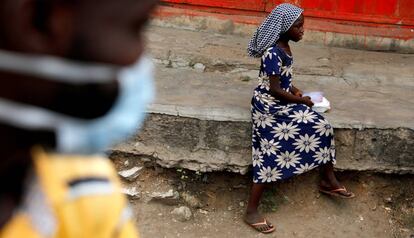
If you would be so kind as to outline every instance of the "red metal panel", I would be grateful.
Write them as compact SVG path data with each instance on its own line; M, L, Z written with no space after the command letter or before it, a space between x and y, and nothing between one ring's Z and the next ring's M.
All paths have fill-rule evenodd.
M395 16L396 11L398 2L398 0L364 0L362 2L364 6L364 14L372 15L389 16Z
M413 20L414 20L414 1L412 0L401 0L399 1L398 10L398 16L402 18L407 18Z
M331 32L355 35L386 37L387 38L395 38L405 40L414 39L414 34L411 30L414 25L414 21L412 26L400 26L369 23L360 22L359 24L344 24L340 21L321 18L314 18L310 17L305 22L305 29L324 32ZM209 11L201 11L197 7L186 5L187 6L175 7L166 7L168 6L159 7L156 14L159 18L169 19L170 17L186 15L191 17L204 16L213 17L224 20L230 20L236 23L249 24L257 26L263 21L264 14L256 14L256 16L248 16L238 12L243 15L238 15L233 11L243 11L241 10L230 10L221 8L221 12L214 13Z
M305 9L318 9L319 5L320 7L321 0L303 0L301 6Z
M347 13L363 13L363 7L361 3L361 0L349 0L347 1L338 1L337 10L338 12Z
M269 12L277 5L283 2L289 2L300 6L305 9L305 16L350 21L385 24L414 25L414 0L270 0L265 10ZM407 18L402 19L398 15L398 6L402 5L403 2L408 10L403 10L400 8L400 13Z
M384 17L387 16L394 16L396 12L396 8L399 0L365 0L361 1L349 0L346 1L342 0L302 0L302 7L308 10L318 10L323 12L327 12L328 15L334 15L344 13L352 14L356 14L379 15Z
M203 6L216 7L223 8L238 9L243 10L260 11L264 11L266 3L265 0L241 0L243 1L237 0L204 0L164 0L164 2L176 3L189 4Z
M366 23L399 25L404 26L414 26L414 0L241 0L223 0L219 1L207 0L164 0L164 2L192 5L196 7L210 7L215 9L215 12L220 12L222 8L224 13L228 9L261 14L256 12L270 12L276 6L281 3L286 2L300 6L305 9L305 16L345 21L360 22Z
M290 3L298 6L302 6L301 5L302 0L267 0L266 8L266 12L270 12L278 5L282 3Z
M337 0L303 0L302 2L302 6L305 10L308 9L315 10L328 11L335 12L337 3Z

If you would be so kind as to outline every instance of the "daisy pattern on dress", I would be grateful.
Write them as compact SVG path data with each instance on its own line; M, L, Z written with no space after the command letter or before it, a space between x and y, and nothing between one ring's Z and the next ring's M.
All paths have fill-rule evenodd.
M323 147L325 148L319 148L319 151L315 152L315 155L313 157L318 164L324 164L331 160L330 151L331 150L327 147Z
M308 109L303 112L302 110L292 112L295 114L288 117L292 118L292 121L299 123L303 122L303 123L307 124L309 122L313 123L314 121L317 117L314 113L315 112L309 111Z
M288 140L290 138L295 139L295 135L300 134L297 132L301 130L298 128L298 125L293 125L293 122L291 122L288 124L287 124L284 122L281 123L283 124L277 123L277 127L273 127L273 131L270 132L275 134L275 137L278 137L278 140L282 140L283 138L286 140Z
M273 56L277 56L278 58L278 62L280 62L280 65L278 64L280 67L282 63L283 62L281 58L276 54L278 53L272 52L273 48L274 47L271 47L269 48L263 53L262 57L262 61L265 62L267 57L270 61L273 59Z
M252 153L253 167L257 167L255 166L261 167L263 162L264 162L262 154L262 152L258 149L253 148Z
M270 126L270 128L275 121L272 117L271 115L267 114L263 114L258 111L255 111L253 114L253 120L254 124L258 127L266 128L266 126Z
M270 91L270 82L268 77L262 77L264 76L260 77L259 76L259 81L260 89L265 89L266 91Z
M314 135L310 136L310 138L308 134L305 134L305 136L299 135L299 139L296 139L296 142L292 144L297 146L296 147L295 149L299 149L301 151L299 152L306 151L306 153L309 153L309 151L315 151L318 146L321 142L320 143L319 138Z
M293 70L293 66L291 65L289 66L283 66L281 67L282 71L281 70L281 75L283 75L287 76L287 77L292 75Z
M277 170L277 168L273 168L273 169L269 166L265 168L261 168L259 172L258 173L259 177L257 178L263 183L275 182L276 180L281 179L282 174L281 171Z
M257 128L253 128L252 138L252 142L255 143L256 141L256 137L259 136L260 136L260 132L259 131Z
M312 127L317 130L315 132L320 134L320 136L326 135L325 136L333 135L333 129L329 122L327 120L323 119L319 119L319 122L316 122L316 125Z
M279 69L279 73L281 73L281 69L285 66L283 66L283 62L281 58L278 56L278 61L277 65L278 67L277 68ZM283 71L282 74L283 76ZM275 54L276 56L276 53Z
M277 112L277 115L289 115L289 113L292 109L292 108L288 106L284 106L282 109Z
M255 99L262 104L270 106L276 105L276 101L274 97L269 94L265 93L263 93L255 91L254 94Z
M287 92L292 91L293 86L292 79L293 59L277 46L272 47L274 48L269 48L262 60L259 75L259 84L254 93L252 103L253 133L252 142L253 182L258 183L273 182L289 178L294 175L303 173L322 165L324 163L335 163L335 144L333 140L333 131L332 127L322 114L315 113L311 108L301 104L285 102L274 97L270 89L270 81L269 77L278 73L281 88Z
M330 149L332 154L330 155L333 157L335 157L335 152L336 148L335 143L335 139L333 138L332 137L331 142L330 146L331 144Z
M271 52L273 48L273 47L268 48L264 53L263 52L262 59L263 63L266 59L266 58L270 58L268 59L272 60L272 57L273 53Z
M278 166L282 167L280 168L285 168L285 166L288 170L291 167L296 167L296 164L301 163L299 162L300 158L298 153L297 155L294 150L291 153L288 151L283 152L279 155L277 157L276 161Z
M274 70L270 71L272 72L268 75L277 75L281 74L281 71L283 66L283 62L279 55L273 51L272 53L273 47L269 47L263 54L262 59L263 64L262 64L264 69L265 68L268 66L263 62L266 62L267 60L270 62L272 62L273 57L277 57L277 67L274 67L270 66L270 68L274 69Z
M333 137L331 140L330 153L331 153L332 163L335 164L336 164L336 152L335 141Z
M267 154L269 156L272 154L276 155L276 153L281 146L278 144L280 143L273 140L274 139L270 140L270 141L265 138L263 138L260 143L262 152L265 154Z
M309 171L317 167L313 162L310 166L307 162L306 164L302 164L298 165L301 166L296 168L296 171L292 172L295 174L301 174Z

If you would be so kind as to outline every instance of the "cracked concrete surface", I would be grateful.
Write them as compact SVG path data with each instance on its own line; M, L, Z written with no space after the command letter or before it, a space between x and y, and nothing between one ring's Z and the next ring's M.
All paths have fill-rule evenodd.
M228 72L236 68L252 70L257 70L257 60L248 57L246 53L246 48L250 37L231 35L222 35L215 33L190 31L170 28L152 27L149 32L149 40L151 52L157 60L161 60L165 63L178 63L176 68L185 67L190 67L196 63L202 63L207 66L206 71L211 71ZM300 43L298 44L293 44L292 48L295 59L295 73L301 75L313 75L342 77L351 78L354 80L371 81L376 80L382 83L387 83L394 84L394 80L406 81L406 79L413 79L414 71L414 55L365 51L314 45L305 45ZM354 78L363 75L363 78Z

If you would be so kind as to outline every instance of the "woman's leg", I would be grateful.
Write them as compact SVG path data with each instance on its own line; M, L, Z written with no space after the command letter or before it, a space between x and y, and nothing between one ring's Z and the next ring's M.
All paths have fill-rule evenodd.
M260 200L265 189L266 184L261 184L253 183L251 190L251 192L247 207L246 211L246 215L257 215L258 213L258 208Z
M263 216L258 212L258 207L263 193L267 185L263 184L259 184L253 183L251 190L250 196L247 207L245 217L245 222L249 224L263 223L265 220ZM262 225L256 226L254 228L259 231L262 232L273 230L274 230L274 228L272 224L266 221L267 222Z
M327 190L335 190L344 188L339 181L338 181L334 172L334 166L332 162L328 162L327 164L323 165L320 167L321 177L321 181L320 185L322 189ZM342 191L338 191L338 193L346 197L350 197L354 196L353 193L349 192L345 190L340 190Z
M331 187L329 188L340 188L341 186L335 175L334 171L334 167L332 162L328 162L328 163L321 166L320 169L322 182L326 183L328 183L324 185Z

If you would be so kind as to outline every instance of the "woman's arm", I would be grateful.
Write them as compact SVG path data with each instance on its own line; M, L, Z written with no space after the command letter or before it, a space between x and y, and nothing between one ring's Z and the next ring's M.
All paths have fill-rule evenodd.
M271 76L269 77L270 83L270 91L272 95L273 96L284 101L292 103L304 104L312 108L313 104L309 97L302 97L296 96L288 92L287 92L280 87L280 80L279 76Z
M303 96L303 92L299 89L292 85L291 89L291 93L296 96L302 97Z

